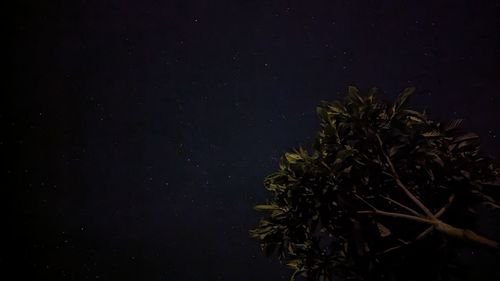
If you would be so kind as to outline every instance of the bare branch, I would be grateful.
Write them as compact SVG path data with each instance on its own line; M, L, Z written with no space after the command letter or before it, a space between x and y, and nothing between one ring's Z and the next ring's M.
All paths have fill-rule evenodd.
M375 211L378 210L378 209L371 204L365 200L360 196L356 194L354 194L355 196L356 197L371 208L371 209Z
M430 226L417 236L414 241L417 241L422 239L429 235L434 229L434 226Z
M433 220L420 217L416 216L398 213L388 212L379 210L376 210L372 211L358 211L359 214L368 214L372 215L389 217L398 218L415 221L428 224L434 224Z
M452 226L441 221L437 221L435 225L436 230L449 236L458 238L464 240L477 243L485 246L499 250L500 246L498 242L492 240L478 234L468 229L463 229Z
M389 197L384 196L380 196L383 198L395 204L411 213L417 216L422 216L422 215L413 209L393 199Z
M494 209L500 209L500 205L490 202L484 202L483 205L487 206Z
M387 254L388 253L401 248L407 245L405 244L400 244L402 245L395 246L387 249L381 252L377 253L379 255Z
M455 198L455 194L452 194L449 198L447 203L434 215L436 219L437 218L438 218L442 216L442 215L449 207L453 202Z
M389 166L396 183L405 193L428 217L432 218L434 217L432 213L430 211L415 195L410 192L406 186L402 183L396 170L390 158L386 153L383 147L383 144L381 139L379 135L375 134L378 140L381 151Z
M447 204L445 205L434 215L436 219L441 217L444 213L454 201L455 196L453 193L449 198ZM435 226L430 226L417 236L414 241L417 241L422 239L429 235L434 230Z

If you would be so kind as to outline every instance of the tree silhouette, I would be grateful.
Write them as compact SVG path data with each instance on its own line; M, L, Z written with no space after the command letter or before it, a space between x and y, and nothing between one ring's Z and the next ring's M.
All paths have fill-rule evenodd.
M376 89L372 89L367 95L360 95L356 87L349 87L347 96L343 101L323 102L317 109L321 125L311 152L302 148L286 154L280 161L278 170L265 178L264 186L272 194L268 202L254 207L264 215L257 227L250 231L251 237L259 240L265 255L277 255L281 262L293 270L291 281L302 275L308 280L331 280L335 277L350 280L456 280L449 276L460 275L460 268L453 266L456 250L462 247L483 247L496 254L499 248L498 243L473 231L478 206L499 207L488 191L500 173L493 165L492 159L482 153L477 142L478 136L473 133L465 133L460 130L461 118L445 124L430 120L426 114L407 108L406 103L415 88L406 88L392 104L385 103L376 98Z

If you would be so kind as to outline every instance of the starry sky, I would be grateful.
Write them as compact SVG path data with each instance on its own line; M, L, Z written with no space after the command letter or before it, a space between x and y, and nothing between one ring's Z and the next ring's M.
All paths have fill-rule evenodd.
M282 153L296 147L310 145L318 128L315 107L322 101L342 98L348 85L357 85L363 92L376 85L381 91L380 98L391 101L406 86L417 86L417 91L410 104L437 119L464 118L466 128L479 134L485 151L495 158L500 158L500 3L494 1L313 1L88 1L18 1L7 33L14 39L5 44L15 48L9 54L9 110L2 111L0 120L8 132L0 141L1 154L13 153L15 158L2 173L9 189L3 191L8 212L4 212L9 252L0 259L2 264L33 280L191 280L288 280L287 270L261 254L258 243L249 239L248 232L260 220L252 205L265 201L267 195L262 185L263 178L275 170Z

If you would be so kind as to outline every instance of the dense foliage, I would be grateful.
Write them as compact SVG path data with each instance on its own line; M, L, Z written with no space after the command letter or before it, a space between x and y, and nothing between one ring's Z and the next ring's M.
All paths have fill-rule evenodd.
M472 231L476 214L474 208L483 203L493 208L498 208L493 198L486 194L484 184L495 180L499 174L491 159L483 154L479 148L477 134L460 132L461 119L444 124L432 121L423 113L407 108L406 103L414 88L405 89L391 105L376 98L375 88L366 95L360 95L356 87L349 87L347 96L343 101L323 102L317 109L321 127L311 150L299 149L284 155L276 172L265 178L264 185L272 195L267 203L254 207L264 215L258 227L251 231L251 236L260 241L263 251L268 255L277 255L281 261L293 270L292 280L301 275L310 280L332 280L336 277L351 280L401 280L401 274L413 270L413 274L404 279L445 280L453 271L450 265L454 247L461 244L476 245L496 250L499 244Z

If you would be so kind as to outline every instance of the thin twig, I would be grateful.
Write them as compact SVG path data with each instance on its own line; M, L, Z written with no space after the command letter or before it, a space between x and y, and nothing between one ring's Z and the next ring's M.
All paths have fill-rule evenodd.
M419 222L428 224L432 224L436 223L433 220L420 217L416 216L398 213L388 212L379 210L375 210L373 211L358 211L359 214L369 214L373 215L391 217L405 219Z
M356 197L371 208L372 210L377 211L378 209L371 204L365 200L360 196L358 194L354 194L355 196Z
M387 249L381 252L377 253L379 255L387 254L388 253L404 247L408 246L430 234L434 228L434 226L430 226L416 237L414 240L408 242L399 240L402 244Z
M422 215L413 209L393 199L389 197L384 196L380 196L383 198L395 204L404 209L417 216L422 216Z
M434 226L430 226L417 236L414 241L416 241L420 240L424 238L428 235L434 230Z
M500 180L499 182L497 178L497 181L483 182L485 181L479 182L479 184L487 186L495 187L499 188L497 187L500 187Z
M388 253L403 247L403 246L407 246L404 244L396 246L395 246L387 249L381 252L377 253L379 255L387 254Z
M433 216L436 218L438 218L442 216L442 215L449 207L453 202L455 198L455 194L452 194L449 198L447 203Z
M500 205L490 202L484 202L483 205L488 206L494 209L500 209Z

